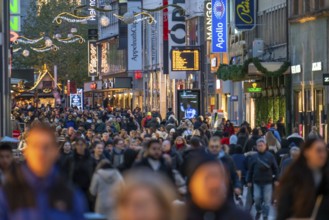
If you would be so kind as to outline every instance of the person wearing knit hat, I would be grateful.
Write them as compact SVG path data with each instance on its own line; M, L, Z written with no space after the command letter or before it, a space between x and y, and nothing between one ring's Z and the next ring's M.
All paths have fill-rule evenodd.
M239 209L227 197L229 188L228 184L229 181L224 166L211 155L204 152L199 154L194 158L196 159L190 161L187 172L188 180L188 188L187 211L187 216L186 220L191 220L210 219L214 220L231 219L239 219L250 220L252 219L250 215Z

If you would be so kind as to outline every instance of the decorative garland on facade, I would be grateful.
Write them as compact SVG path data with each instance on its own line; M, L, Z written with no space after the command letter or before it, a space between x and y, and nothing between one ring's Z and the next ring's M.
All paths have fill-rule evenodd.
M263 66L258 58L249 58L249 59L245 61L243 65L233 65L221 64L217 71L217 78L225 81L226 80L240 81L245 79L248 73L248 67L250 63L253 63L258 71L264 74L265 77L275 77L280 76L288 70L290 66L290 62L284 62L278 70L274 71L270 71Z

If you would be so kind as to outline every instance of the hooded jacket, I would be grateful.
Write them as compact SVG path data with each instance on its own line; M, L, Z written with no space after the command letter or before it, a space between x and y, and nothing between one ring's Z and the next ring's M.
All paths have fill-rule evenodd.
M107 216L111 216L113 215L112 210L113 212L113 197L109 196L111 195L111 191L116 183L124 181L123 180L123 179L119 172L115 169L99 169L94 173L89 190L91 194L91 195L96 196L95 211L96 213L101 214Z

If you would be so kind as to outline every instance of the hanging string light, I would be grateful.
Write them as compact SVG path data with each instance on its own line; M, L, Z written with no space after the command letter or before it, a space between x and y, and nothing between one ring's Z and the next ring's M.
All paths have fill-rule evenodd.
M20 43L25 44L35 44L39 42L44 39L44 36L41 37L36 39L31 39L23 36L19 36L17 40L13 43L18 44Z
M53 23L61 24L63 20L64 20L71 23L85 23L93 17L89 16L81 16L75 15L67 12L63 12L59 14L54 18Z
M19 48L15 48L13 49L13 53L19 52L22 48L20 46Z
M58 51L59 47L53 44L53 45L49 47L46 46L39 48L32 47L30 48L36 52L42 53L43 52L52 51L50 50L54 51Z
M154 17L150 14L146 12L140 12L135 14L132 12L127 12L122 16L115 14L113 14L115 17L127 24L130 24L139 22L147 19L149 24L156 23L156 21ZM146 17L139 19L135 19L139 16L144 16Z
M55 39L59 41L59 42L68 44L69 43L74 43L78 41L81 44L85 42L85 40L82 36L78 35L69 34L67 38L57 38Z

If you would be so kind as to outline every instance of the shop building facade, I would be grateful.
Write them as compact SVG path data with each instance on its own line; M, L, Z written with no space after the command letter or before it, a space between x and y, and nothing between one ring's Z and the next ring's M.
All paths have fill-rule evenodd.
M328 73L329 69L328 58L329 21L328 17L329 7L329 0L309 0L307 5L302 1L295 1L289 0L289 52L292 68L292 90L293 103L292 107L293 111L293 123L300 128L300 132L306 137L313 126L316 126L321 136L328 139L328 122L327 117L329 105L328 87L323 85L323 74Z

